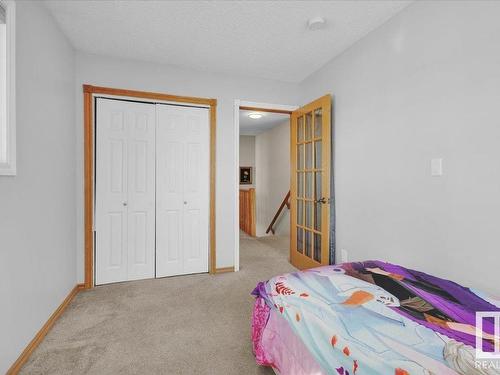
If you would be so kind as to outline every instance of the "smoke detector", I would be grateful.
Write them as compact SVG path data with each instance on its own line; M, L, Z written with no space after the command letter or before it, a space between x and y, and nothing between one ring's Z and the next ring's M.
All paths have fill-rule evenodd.
M324 18L320 17L314 17L310 19L309 19L307 23L308 29L312 31L319 30L324 28L326 24L326 20Z

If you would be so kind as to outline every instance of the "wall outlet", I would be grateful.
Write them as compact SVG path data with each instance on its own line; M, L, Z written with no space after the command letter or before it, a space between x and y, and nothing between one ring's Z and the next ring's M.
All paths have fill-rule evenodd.
M348 253L346 249L340 249L341 263L345 263L348 262Z

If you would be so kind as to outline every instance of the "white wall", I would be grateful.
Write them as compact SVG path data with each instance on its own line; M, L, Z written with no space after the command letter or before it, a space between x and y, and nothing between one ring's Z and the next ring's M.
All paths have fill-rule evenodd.
M290 188L290 124L289 119L271 129L257 135L255 140L256 166L256 236L266 236L265 232L286 194ZM289 211L286 207L274 227L276 235L289 235L290 228L289 217Z
M255 136L249 135L241 135L239 138L239 163L240 167L252 167L252 184L240 184L240 189L247 189L255 187L256 178L255 161Z
M81 53L77 53L76 70L76 112L77 146L76 150L77 164L76 172L77 176L77 262L78 280L83 281L83 124L83 98L81 85L85 83L97 85L202 97L209 97L218 99L217 114L216 209L217 267L225 267L234 265L234 245L235 241L234 224L236 210L234 198L234 191L238 178L234 167L235 151L234 99L272 103L295 104L298 96L298 85L267 80L239 77L186 70L172 66L116 59Z
M304 81L301 87L303 103L329 92L334 94L337 249L346 248L352 260L381 259L399 263L487 290L500 291L499 255L500 195L500 2L416 2L401 13ZM430 177L430 158L444 158L444 176Z
M17 2L16 45L17 135L17 177L0 177L0 321L0 373L4 373L14 362L34 336L76 284L75 235L75 175L74 80L74 51L43 6L38 1L30 2Z

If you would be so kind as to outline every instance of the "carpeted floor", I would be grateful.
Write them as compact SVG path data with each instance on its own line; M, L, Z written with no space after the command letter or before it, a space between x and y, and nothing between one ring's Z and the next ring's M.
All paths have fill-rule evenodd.
M253 239L243 235L240 250L240 272L211 276L206 274L130 282L98 287L79 294L23 368L20 374L142 374L146 375L165 374L215 374L219 375L248 374L273 374L272 369L257 367L252 354L250 336L250 321L253 299L250 294L257 282L283 272L293 271L293 267L288 262L288 239L281 237L268 237L264 239Z

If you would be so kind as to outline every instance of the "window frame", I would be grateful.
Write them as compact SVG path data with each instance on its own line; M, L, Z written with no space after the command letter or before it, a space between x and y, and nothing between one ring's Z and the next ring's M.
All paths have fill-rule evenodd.
M5 9L6 17L6 32L7 36L6 45L6 110L7 148L7 163L0 163L0 176L14 176L17 174L16 161L16 103L15 88L16 84L15 79L15 24L16 19L15 14L15 0L0 0L0 5Z

